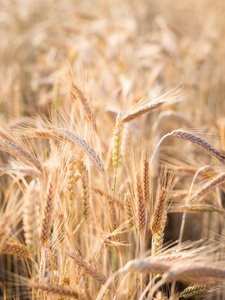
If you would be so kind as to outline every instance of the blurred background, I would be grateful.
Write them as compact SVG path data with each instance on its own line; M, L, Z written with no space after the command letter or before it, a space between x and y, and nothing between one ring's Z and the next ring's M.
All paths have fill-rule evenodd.
M168 87L175 84L183 84L187 89L191 107L188 111L194 119L196 112L196 102L206 106L209 112L208 118L214 113L221 113L221 106L223 102L224 87L225 23L224 15L225 9L225 2L220 0L211 1L141 0L111 1L107 0L95 1L66 1L40 0L36 2L29 0L6 1L0 0L0 38L1 42L0 53L0 110L1 118L5 119L9 116L19 117L49 110L54 103L64 105L66 89L62 83L72 74L95 99L95 106L102 105L103 102L108 104L126 102L127 98L138 99L155 86ZM194 122L198 123L200 117L205 118L205 114L199 113Z

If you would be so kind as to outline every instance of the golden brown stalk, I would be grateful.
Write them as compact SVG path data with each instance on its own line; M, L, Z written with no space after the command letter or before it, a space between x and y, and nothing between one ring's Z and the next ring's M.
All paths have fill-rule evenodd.
M67 253L74 261L74 262L84 270L86 274L90 276L102 284L105 284L108 278L98 270L91 265L87 263L79 256L73 252L67 252ZM113 291L115 290L114 287L115 286L110 285L109 288L110 289Z
M25 160L29 162L33 165L40 171L43 173L44 173L44 170L41 164L38 159L29 153L24 149L13 142L7 139L4 139L3 142L12 152L15 156L22 156Z
M53 177L51 176L49 180L48 186L47 188L45 200L43 213L41 227L40 239L43 246L47 245L46 244L49 240L49 235L51 227L52 221L52 217L54 206L53 208L54 196L54 192L55 188L53 185Z
M30 287L34 288L38 290L41 290L45 292L63 296L70 297L74 298L79 299L81 293L75 290L74 288L62 286L53 285L45 283L37 283L30 281L25 283L27 284L26 285Z
M152 101L150 97L144 98L140 101L138 102L139 106L132 109L126 114L123 117L123 123L128 122L144 114L150 113L151 112L165 105L168 105L175 102L179 101L178 96L180 96L180 89L179 87L175 87L174 89L167 91Z
M149 163L145 160L143 160L143 175L142 173L143 177L142 179L143 181L143 185L144 197L145 205L147 205L149 201L150 197L149 192Z
M42 177L43 175L40 171L35 168L29 167L21 167L19 166L15 168L16 172L17 170L18 172L28 176L35 177Z
M186 298L190 298L196 296L197 296L208 291L210 287L210 284L205 284L203 285L193 285L189 286L183 290L179 296L180 297Z
M134 225L133 214L131 199L131 195L130 192L128 192L125 194L124 201L125 213L125 217L128 223L127 222L127 227L131 232L132 230Z
M121 162L121 146L122 128L122 121L121 114L119 114L117 115L116 124L113 131L113 143L112 156L114 172L116 175L117 171L117 170Z
M73 99L77 99L81 102L84 113L84 114L92 126L95 131L96 131L97 127L96 128L96 123L94 115L89 104L87 99L85 97L80 89L73 83L71 83L71 95Z
M84 167L82 173L81 179L82 183L82 195L83 213L84 219L87 221L89 213L90 202L89 201L90 194L89 193L88 173L88 172L85 166Z
M140 175L137 173L136 172L135 181L135 191L136 203L137 219L137 223L139 235L142 236L144 233L146 226L146 208L143 196L143 192L142 187Z
M217 176L210 181L205 184L199 189L196 191L192 197L192 198L201 197L205 195L205 194L209 192L214 188L220 185L220 184L225 182L225 172L223 173L222 173Z
M25 239L27 247L31 250L32 253L36 253L35 252L38 246L39 228L39 213L38 200L38 196L35 190L35 186L33 181L30 185L25 196L24 204L23 217L23 226Z
M210 144L200 137L192 133L186 131L180 130L175 130L170 134L175 137L181 139L183 139L191 141L193 143L198 145L204 149L213 156L223 163L225 163L225 155L224 155L217 150Z
M7 254L19 256L25 258L27 258L31 259L32 258L31 254L25 246L25 245L18 243L9 242L5 241L0 247L0 253L3 254Z
M171 268L168 272L164 274L163 278L166 282L170 282L176 280L176 281L187 282L199 283L200 284L209 283L213 281L218 281L222 282L225 281L225 269L223 268L216 267L207 265L195 264L191 263L193 264L188 264L184 265L184 264L172 267Z

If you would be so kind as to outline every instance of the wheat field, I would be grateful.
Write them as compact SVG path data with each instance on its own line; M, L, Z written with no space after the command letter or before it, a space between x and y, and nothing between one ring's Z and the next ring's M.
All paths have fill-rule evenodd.
M133 0L59 1L0 0L0 220L0 299L94 299L143 299L202 299L225 300L225 169L225 89L225 38L224 1Z

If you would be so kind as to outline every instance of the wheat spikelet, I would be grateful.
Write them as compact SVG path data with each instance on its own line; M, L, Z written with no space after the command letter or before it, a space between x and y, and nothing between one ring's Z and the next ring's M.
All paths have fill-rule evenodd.
M60 244L64 244L63 243L67 234L66 225L65 226L65 221L64 217L62 213L58 212L57 217L55 228L57 236L57 239L56 239Z
M124 123L129 122L134 119L144 114L150 113L151 112L165 105L168 105L183 99L179 99L180 93L180 89L179 87L175 87L175 88L168 91L159 96L155 99L151 101L151 97L144 98L138 103L138 107L136 108L131 109L128 113L124 115L122 119ZM145 102L146 103L147 101L147 104L141 104Z
M167 197L168 191L166 188L162 187L161 188L160 190L159 190L154 212L151 223L151 230L153 235L159 233L157 232L161 232L162 228L164 228L164 227L166 220L166 211Z
M63 296L70 297L74 298L79 299L80 295L83 293L79 291L79 292L74 289L74 288L62 286L53 285L45 283L37 283L30 281L29 281L25 283L28 286L34 288L38 290L41 290L45 292Z
M213 156L223 163L225 163L225 156L217 150L210 144L200 137L196 135L186 131L180 130L175 130L171 133L174 137L178 138L188 140L192 142L193 143L198 145L204 149Z
M182 210L180 211L195 212L218 212L220 214L225 215L225 210L212 204L190 204L192 205L183 206L179 206L178 211Z
M68 138L66 140L76 144L78 146L85 152L96 167L103 175L104 173L104 168L103 164L98 156L92 148L83 140L68 130L66 129L61 128L61 130L64 134L64 137Z
M81 102L84 113L84 114L92 126L95 131L96 131L97 127L96 128L96 123L94 115L89 104L87 99L84 96L81 90L73 83L71 83L71 95L73 99L77 99Z
M91 265L87 263L76 254L71 252L67 252L67 253L74 261L74 262L84 270L86 274L90 276L102 284L105 284L108 278L98 270ZM113 291L114 291L114 287L111 285L108 287Z
M6 139L5 138L2 142L10 149L15 156L22 156L25 160L29 162L37 168L37 169L43 173L44 173L44 170L41 164L38 159L29 153L24 149L16 144L10 140Z
M131 196L130 192L127 192L124 197L125 216L126 219L128 223L127 222L127 227L131 232L132 230L134 225L133 216L132 205L131 200Z
M19 256L24 258L28 258L30 259L32 258L31 254L25 246L25 245L19 243L9 242L5 241L0 247L0 253L3 254L7 254Z
M81 176L76 173L76 167L75 169L76 163L76 157L73 153L72 150L69 155L69 159L67 171L66 176L66 194L68 201L72 202L74 201L75 193L75 184L79 179L80 177Z
M52 217L54 206L53 208L54 195L54 191L55 187L53 185L53 177L51 176L49 180L48 186L47 188L45 200L43 213L41 226L40 239L43 246L49 241L49 235L52 221Z
M199 189L196 191L192 197L192 198L201 197L203 196L214 188L218 186L225 181L225 173L221 173L211 180L205 184Z
M89 213L89 209L90 205L89 200L90 195L89 192L88 173L88 172L85 166L84 167L82 173L81 179L82 183L82 195L83 213L84 219L87 221Z
M185 289L183 290L179 296L184 298L188 298L192 297L197 296L208 291L210 287L210 284L205 284L203 285L193 285L189 286Z
M135 179L135 192L136 202L137 220L137 225L140 236L142 236L145 230L146 226L146 209L144 200L143 196L143 192L142 187L140 175L137 173L136 172Z
M150 197L149 192L149 164L144 158L143 163L143 171L142 175L143 185L144 197L145 205L147 205L149 201Z
M34 182L31 182L30 186L29 187L25 196L24 204L23 217L23 226L25 239L27 247L34 253L36 250L38 246L39 226L39 217L38 198L35 189Z
M117 171L117 170L121 162L121 146L122 128L122 121L121 114L118 114L116 119L116 123L115 127L113 131L113 144L112 153L112 157L114 172L116 175Z

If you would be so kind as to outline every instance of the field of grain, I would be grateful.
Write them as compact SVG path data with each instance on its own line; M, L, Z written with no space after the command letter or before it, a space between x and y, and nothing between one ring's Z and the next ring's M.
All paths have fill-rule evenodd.
M93 300L170 299L225 299L225 133L225 34L225 1L131 0L62 1L0 0L0 236L0 299L83 299Z

